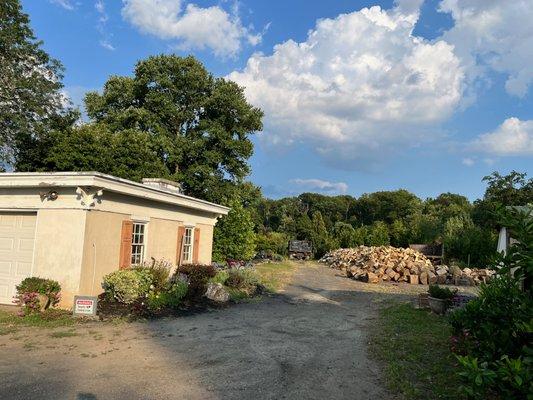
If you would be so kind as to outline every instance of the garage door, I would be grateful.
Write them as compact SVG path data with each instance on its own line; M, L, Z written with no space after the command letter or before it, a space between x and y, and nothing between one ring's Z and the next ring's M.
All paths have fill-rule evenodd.
M8 304L12 304L13 297L16 293L16 285L20 283L23 279L31 275L35 232L36 214L22 213L12 213L0 212L0 303Z

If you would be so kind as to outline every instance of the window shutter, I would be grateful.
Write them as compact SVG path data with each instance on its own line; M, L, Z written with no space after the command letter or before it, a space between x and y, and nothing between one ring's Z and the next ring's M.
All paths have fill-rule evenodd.
M133 229L133 222L129 220L125 220L122 222L121 241L120 253L119 268L122 269L129 268L131 264L132 237Z
M198 257L199 259L200 236L200 228L195 228L194 231L194 236L193 255L193 263L197 264L199 262Z
M183 250L183 240L185 232L185 227L183 226L179 226L178 229L177 241L176 262L177 266L181 265Z

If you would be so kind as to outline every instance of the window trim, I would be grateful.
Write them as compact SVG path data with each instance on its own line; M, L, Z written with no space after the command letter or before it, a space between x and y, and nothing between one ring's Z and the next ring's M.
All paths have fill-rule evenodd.
M182 262L186 264L190 264L193 263L194 239L194 231L195 227L190 225L184 225L183 239L182 250ZM190 231L190 243L186 244L187 231ZM185 256L186 252L186 247L188 247L188 252L189 258L188 260Z
M136 219L132 221L132 231L131 250L130 265L138 265L143 263L146 259L148 239L148 222L145 220ZM143 226L142 239L142 243L136 243L135 240L135 234L136 236L135 227L138 226ZM134 246L141 246L141 253L134 252ZM139 256L137 263L137 258Z

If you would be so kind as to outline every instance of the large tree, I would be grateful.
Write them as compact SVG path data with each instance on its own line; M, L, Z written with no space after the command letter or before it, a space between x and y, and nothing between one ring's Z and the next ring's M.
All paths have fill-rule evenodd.
M42 42L37 40L30 26L29 17L23 11L19 0L3 0L0 4L0 167L10 167L18 159L20 151L26 151L28 143L33 143L37 138L47 134L51 127L57 126L58 122L63 113L63 107L65 100L61 93L62 66L58 61L50 57L42 48ZM33 152L39 153L36 148L32 147Z
M102 93L93 92L86 94L85 103L90 122L81 128L67 129L57 136L48 156L41 160L34 160L26 165L51 170L82 170L93 169L135 180L145 177L164 177L180 182L187 194L208 200L226 203L253 191L242 183L250 171L248 160L253 152L253 144L248 136L262 129L262 111L247 103L242 88L232 81L213 77L198 60L192 57L183 58L173 55L159 55L139 62L132 77L112 77L106 82ZM88 135L92 146L91 155L86 153Z

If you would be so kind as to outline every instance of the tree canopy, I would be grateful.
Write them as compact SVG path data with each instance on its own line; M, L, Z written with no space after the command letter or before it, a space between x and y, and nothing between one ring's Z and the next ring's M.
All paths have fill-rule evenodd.
M86 94L85 101L89 122L80 127L75 126L55 132L47 141L47 154L37 159L30 153L28 158L19 160L17 170L39 169L52 170L95 170L138 181L143 177L163 177L180 182L187 194L209 200L227 204L234 197L250 171L248 160L253 152L253 144L248 136L262 129L262 111L247 102L241 87L229 80L213 77L195 57L181 57L174 55L159 55L138 62L132 77L113 76L106 82L102 93L93 92Z
M9 167L15 163L23 151L27 157L29 152L35 157L42 155L35 149L29 151L27 147L39 137L46 136L49 130L61 124L60 119L67 114L74 112L65 107L65 99L61 92L63 68L59 61L49 56L42 48L42 42L37 40L29 24L29 17L23 11L19 0L5 0L0 3L0 166ZM77 119L77 113L68 116L70 121Z

